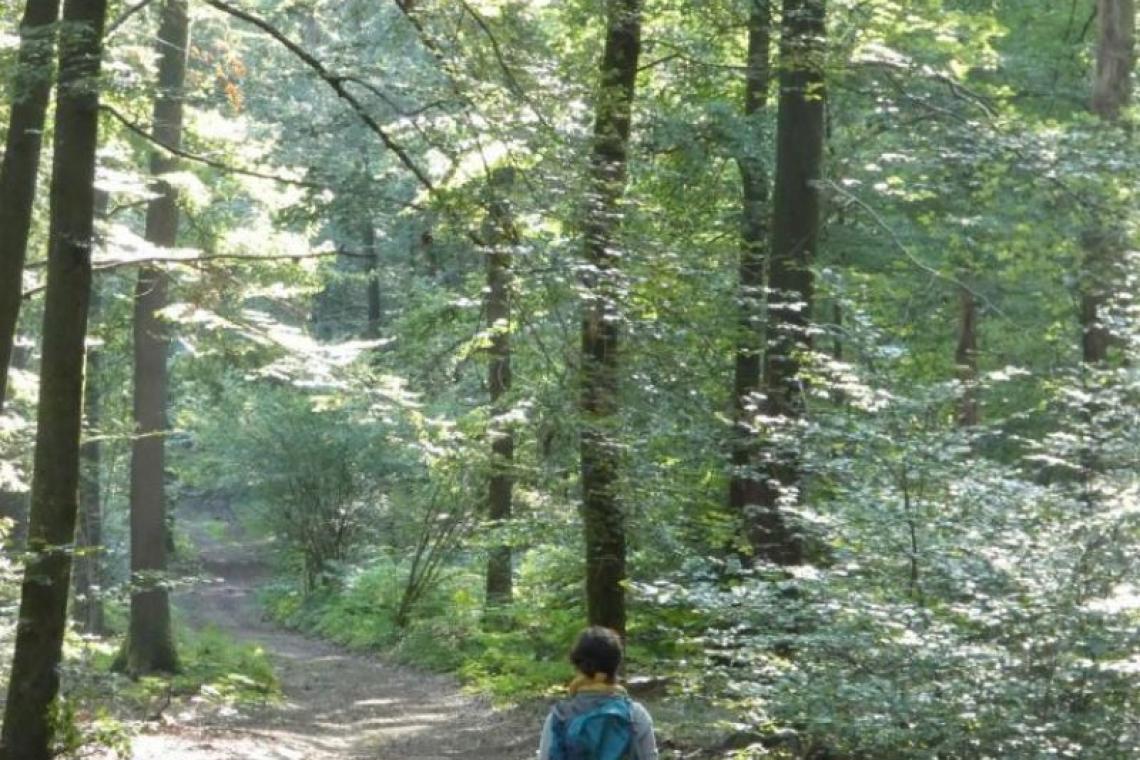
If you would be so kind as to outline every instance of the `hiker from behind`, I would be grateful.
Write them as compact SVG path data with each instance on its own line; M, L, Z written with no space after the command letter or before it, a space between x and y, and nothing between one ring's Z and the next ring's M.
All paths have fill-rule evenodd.
M570 654L570 659L578 673L569 686L569 697L553 706L543 726L538 755L538 760L659 760L650 714L642 705L630 699L616 678L623 656L621 639L615 631L596 626L588 628L581 633Z

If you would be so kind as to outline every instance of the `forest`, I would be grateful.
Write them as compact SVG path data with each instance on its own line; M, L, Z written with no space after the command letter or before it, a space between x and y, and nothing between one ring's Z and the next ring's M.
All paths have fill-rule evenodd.
M1140 757L1140 115L1134 100L1136 0L2 0L0 37L0 760L82 757L186 760L332 758L516 760L535 757L544 713L575 674L566 654L584 625L608 626L624 637L628 693L649 709L662 758L822 760L1126 759Z

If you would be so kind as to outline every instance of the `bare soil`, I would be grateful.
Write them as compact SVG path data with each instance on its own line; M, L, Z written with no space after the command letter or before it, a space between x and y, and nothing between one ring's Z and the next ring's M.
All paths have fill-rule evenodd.
M483 700L465 694L454 679L395 665L282 629L263 618L254 594L267 577L251 546L213 545L207 538L203 556L205 572L221 580L179 594L175 599L184 619L194 626L214 625L236 639L262 647L273 662L284 697L283 701L235 711L207 709L200 700L171 706L160 721L153 721L133 742L133 760L329 760L365 758L372 760L442 760L450 757L471 760L521 760L535 757L540 716L534 709L495 710Z

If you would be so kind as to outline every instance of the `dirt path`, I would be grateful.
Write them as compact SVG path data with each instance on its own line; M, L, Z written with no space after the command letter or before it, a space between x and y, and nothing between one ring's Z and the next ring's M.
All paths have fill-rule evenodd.
M265 575L246 546L210 547L202 556L206 573L225 580L178 595L176 602L186 620L195 626L213 624L239 640L259 645L271 656L284 693L284 702L235 715L174 707L168 723L155 725L134 740L133 760L329 760L365 758L372 760L443 760L450 757L471 760L521 760L534 757L538 717L525 711L495 711L483 702L463 694L453 679L388 664L281 629L263 620L253 595Z

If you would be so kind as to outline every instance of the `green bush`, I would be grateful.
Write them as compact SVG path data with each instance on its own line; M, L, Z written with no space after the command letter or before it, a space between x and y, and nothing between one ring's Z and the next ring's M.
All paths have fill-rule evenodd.
M567 647L581 627L584 613L577 597L577 582L566 582L565 564L572 562L570 555L554 551L528 553L520 563L516 603L503 610L496 625L484 627L482 577L475 566L454 565L425 596L404 628L396 624L396 613L408 569L392 559L376 558L361 570L348 576L339 590L307 595L294 586L278 585L266 591L263 601L273 619L354 648L384 651L399 662L434 670L455 672L468 684L505 702L546 694L567 681L572 673L566 658Z

